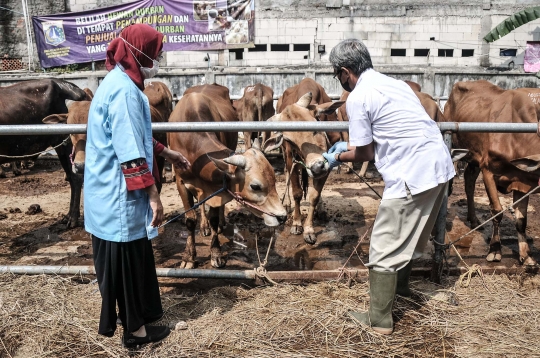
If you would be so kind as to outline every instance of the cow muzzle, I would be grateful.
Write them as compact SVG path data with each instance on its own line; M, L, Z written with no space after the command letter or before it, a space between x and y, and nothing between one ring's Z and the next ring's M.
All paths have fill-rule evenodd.
M264 214L262 215L265 225L270 227L274 227L278 226L282 224L287 220L287 216L273 216L266 214Z
M308 170L308 175L314 178L322 177L323 176L328 175L329 169L329 167L328 162L322 159L319 160L319 159L314 162L307 168Z

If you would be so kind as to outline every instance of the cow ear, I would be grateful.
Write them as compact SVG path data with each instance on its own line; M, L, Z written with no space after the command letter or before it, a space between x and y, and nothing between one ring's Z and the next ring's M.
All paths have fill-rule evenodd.
M54 124L65 123L67 122L68 114L55 114L45 117L42 121L43 123L48 124Z
M346 101L337 101L335 102L330 102L322 104L316 106L316 113L317 115L326 114L330 114L334 113L336 109L342 106L345 102Z
M468 150L464 149L453 149L452 148L451 153L452 162L456 162L460 160L466 156L469 152Z
M237 167L233 165L227 163L223 160L211 157L212 156L208 155L206 156L212 161L219 171L228 176L229 177L233 177Z
M282 132L277 132L279 133L274 133L270 138L265 141L262 149L263 153L268 153L273 150L279 148L283 143L284 138Z
M295 103L298 105L302 107L307 108L311 102L312 100L312 94L313 93L309 92L305 94Z
M510 163L519 169L528 172L537 172L539 170L540 166L540 155L531 155L533 156L523 157L525 158L520 158L510 161Z

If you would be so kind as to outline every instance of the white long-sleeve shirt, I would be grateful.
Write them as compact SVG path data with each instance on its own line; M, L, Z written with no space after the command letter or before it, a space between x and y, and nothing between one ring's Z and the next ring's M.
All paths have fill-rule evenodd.
M354 89L347 99L346 107L349 120L349 143L353 146L364 146L374 142L375 154L375 164L382 176L385 183L383 199L406 198L406 184L412 195L423 192L449 180L455 176L455 172L449 151L436 124L428 115L412 90L405 82L389 77L374 70L370 69L362 73Z

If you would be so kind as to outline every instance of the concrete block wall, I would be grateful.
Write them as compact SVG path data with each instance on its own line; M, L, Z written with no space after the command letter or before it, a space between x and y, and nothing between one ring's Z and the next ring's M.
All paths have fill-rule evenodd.
M461 0L446 0L443 4L438 0L350 0L350 5L339 8L326 8L327 0L255 0L256 16L255 43L269 45L266 52L243 51L243 59L238 60L226 50L210 52L210 64L228 67L304 66L309 65L327 66L329 53L333 47L343 39L353 37L362 39L370 49L375 65L436 66L508 66L511 62L518 67L522 65L526 41L540 41L540 28L537 20L525 25L505 37L489 45L482 46L482 38L488 31L510 15L524 8L537 5L537 0L491 0L487 8L485 0L470 0L466 4ZM81 11L128 2L132 0L51 0L44 2L37 0L29 0L30 13L34 16L66 11ZM18 16L8 15L13 17L4 21L12 23L13 31L4 31L0 48L11 57L24 55L25 46L24 29L17 26ZM209 62L204 60L207 52L169 52L166 56L166 66L182 68L206 68ZM500 48L518 48L518 55L514 58L499 56ZM286 52L275 52L270 50L270 44L290 44L290 50ZM438 57L438 49L454 49L453 57ZM414 57L414 49L430 49L428 57ZM310 51L293 51L293 44L310 44ZM391 56L391 49L406 49L406 57ZM20 9L20 1L6 0L6 7ZM474 50L474 57L461 57L461 49ZM326 52L321 54L317 52L317 45L325 45ZM17 39L12 44L8 38Z

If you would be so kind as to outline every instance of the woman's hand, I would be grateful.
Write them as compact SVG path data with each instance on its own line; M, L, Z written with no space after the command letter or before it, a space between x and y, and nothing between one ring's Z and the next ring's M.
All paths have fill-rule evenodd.
M151 224L152 227L156 227L160 226L163 220L163 208L157 188L154 183L154 185L148 187L144 189L147 193L149 197L150 206L153 212L153 216Z
M169 162L174 165L174 167L182 171L190 169L191 165L187 159L180 153L176 151L172 150L169 149L165 147L164 149L159 155L163 157Z

